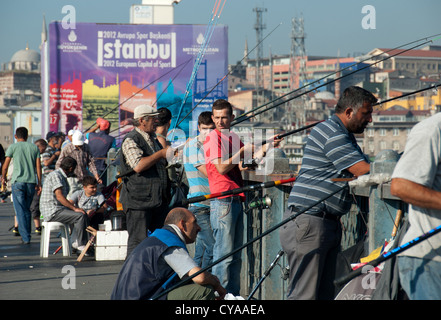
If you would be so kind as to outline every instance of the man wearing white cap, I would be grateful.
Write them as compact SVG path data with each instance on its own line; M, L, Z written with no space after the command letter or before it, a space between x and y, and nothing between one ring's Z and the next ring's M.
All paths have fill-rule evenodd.
M67 145L71 143L72 139L72 136L75 131L76 130L70 129L72 130L69 130L67 135L67 139L62 143L61 148L62 149Z
M134 109L134 129L126 135L122 144L120 157L121 171L120 175L123 179L120 201L126 214L127 228L129 235L127 252L128 256L134 248L147 237L147 230L153 231L163 226L168 210L168 203L170 199L170 185L166 169L167 152L173 152L169 146L163 148L157 139L155 134L158 112L152 107L148 105L140 105Z
M75 130L72 136L72 142L63 148L59 157L56 164L56 169L60 168L61 161L66 157L69 156L73 158L77 161L77 165L74 172L76 178L69 178L70 191L68 196L77 190L82 190L81 180L86 176L91 174L97 179L98 183L102 182L99 177L94 161L94 159L91 153L88 145L84 143L84 136L81 131Z

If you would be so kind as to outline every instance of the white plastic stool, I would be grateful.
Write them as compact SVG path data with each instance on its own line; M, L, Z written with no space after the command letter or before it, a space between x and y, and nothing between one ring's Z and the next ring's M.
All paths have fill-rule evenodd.
M50 241L51 231L60 231L61 233L63 256L71 256L71 241L69 231L69 226L60 222L49 222L43 221L42 226L43 230L42 230L40 246L40 257L47 258L49 254L49 247Z

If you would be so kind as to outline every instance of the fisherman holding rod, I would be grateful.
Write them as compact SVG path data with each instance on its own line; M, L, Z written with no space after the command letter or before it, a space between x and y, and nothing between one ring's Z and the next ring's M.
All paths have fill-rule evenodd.
M363 132L366 127L372 120L373 105L378 101L371 93L359 87L352 86L344 91L335 108L335 114L329 119L315 126L311 131L306 144L301 169L288 199L288 208L284 214L284 220L296 213L308 208L303 214L283 225L280 230L280 239L282 247L287 256L289 267L289 282L287 294L287 299L298 300L329 300L335 297L334 281L337 255L340 249L342 231L340 221L340 217L348 212L351 204L350 194L347 188L342 188L346 182L331 181L335 178L357 177L370 172L370 165L357 143L354 134ZM334 195L314 206L312 204L332 193Z
M441 224L441 164L440 160L441 154L441 114L437 113L415 125L409 134L403 154L397 164L392 175L391 194L400 198L405 202L410 204L408 212L409 226L400 244L400 247ZM402 287L411 300L441 300L441 240L440 235L435 235L416 246L408 249L398 256L399 279Z
M247 170L242 167L242 161L245 155L251 157L255 146L251 144L244 145L237 134L230 131L230 125L234 118L232 106L227 100L219 99L212 104L212 118L216 128L207 137L204 144L205 162L210 191L212 193L223 192L243 187L241 170ZM246 196L242 193L210 200L210 221L213 231L215 242L213 249L213 257L214 261L237 248L243 244L243 208L242 203ZM236 296L240 294L240 283L241 253L239 252L212 267L212 273L218 277L222 285L230 293ZM273 137L273 143L264 144L262 148L256 152L254 156L263 156L270 146L282 141Z

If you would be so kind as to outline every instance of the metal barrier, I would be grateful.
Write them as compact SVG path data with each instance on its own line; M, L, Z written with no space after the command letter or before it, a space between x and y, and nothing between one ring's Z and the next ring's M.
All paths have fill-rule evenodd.
M368 242L365 249L371 252L391 237L397 210L407 211L407 207L400 200L390 194L390 182L385 183L351 187L351 192L354 198L354 202L349 213L343 217L341 221L343 226L342 250L350 247L362 239L368 230ZM278 229L250 245L242 253L241 295L246 297L253 291L253 298L261 300L285 300L287 282L284 278L284 270L287 265L285 255L280 258L272 272L266 275L264 283L254 292L253 290L281 249ZM275 187L247 192L244 207L244 225L246 229L244 233L244 243L250 241L276 225L283 220L283 214L287 207L287 202L291 189L291 185L280 185ZM289 163L282 150L276 149L273 156L267 164L272 170L263 169L244 173L245 186L264 182L288 179L295 175L289 168ZM371 166L371 174L383 173L391 175L399 157L397 153L391 150L386 150L378 154ZM108 181L112 181L118 172L117 165L110 165L108 169ZM115 154L109 153L108 159L109 163L115 158Z

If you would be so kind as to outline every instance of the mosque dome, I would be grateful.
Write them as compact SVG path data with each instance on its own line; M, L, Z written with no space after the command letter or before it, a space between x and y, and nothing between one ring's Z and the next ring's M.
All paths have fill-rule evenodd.
M41 61L41 57L39 51L31 50L27 45L26 49L20 50L13 54L11 60L3 65L3 71L21 71L40 72Z
M14 54L11 59L10 62L27 62L40 63L40 53L34 50L32 50L27 47L26 49L20 50L15 53Z

